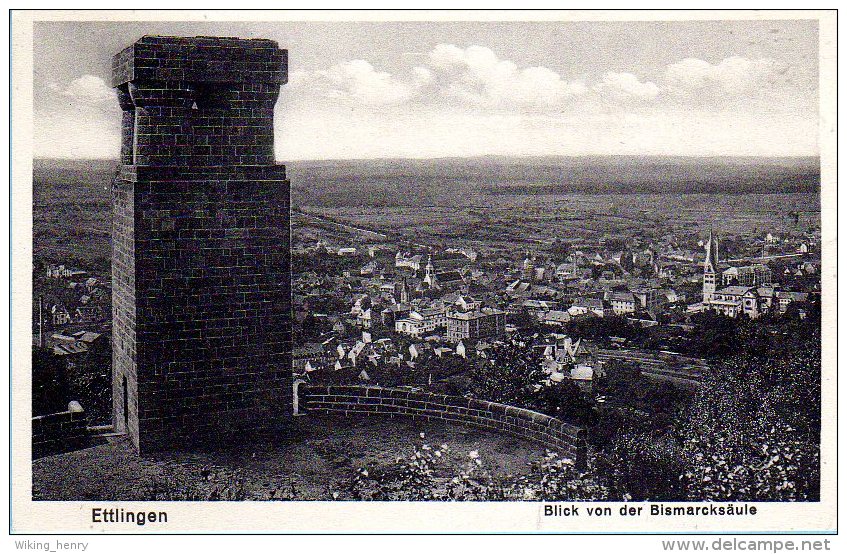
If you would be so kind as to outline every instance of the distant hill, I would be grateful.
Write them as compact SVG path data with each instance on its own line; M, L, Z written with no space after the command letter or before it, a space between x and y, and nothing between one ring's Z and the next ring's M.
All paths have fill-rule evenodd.
M484 201L487 196L505 194L552 194L711 193L724 194L818 192L820 185L819 159L815 157L797 158L708 158L615 156L611 157L551 157L529 158L493 157L475 158L451 158L427 160L368 160L293 162L289 164L293 200L304 204L357 205L460 204L469 200Z
M819 157L776 158L732 158L597 156L593 157L491 157L414 160L404 159L297 161L286 163L292 184L292 201L296 205L358 206L401 205L461 205L470 201L477 203L495 202L498 195L568 194L697 193L728 194L772 193L818 193L820 186ZM61 160L39 159L34 162L35 183L60 183L64 186L94 187L89 194L108 186L116 165L115 160Z

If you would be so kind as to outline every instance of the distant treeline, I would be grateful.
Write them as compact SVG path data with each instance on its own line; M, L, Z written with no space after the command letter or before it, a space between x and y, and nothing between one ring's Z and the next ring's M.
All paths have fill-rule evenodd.
M464 203L476 200L485 206L485 197L491 195L568 194L697 193L726 194L761 193L818 193L820 186L819 158L735 158L591 157L587 158L490 158L423 160L384 160L293 162L288 165L294 199L305 204L340 206L347 205L372 205L450 204L456 201Z
M772 158L719 158L610 156L606 157L554 157L520 158L498 157L415 160L354 160L298 161L287 163L294 205L347 206L486 205L491 196L578 193L585 194L682 193L738 194L759 193L818 193L820 188L820 163L818 157ZM92 196L103 201L102 192L113 176L116 165L115 160L35 160L36 182L94 185L98 191Z

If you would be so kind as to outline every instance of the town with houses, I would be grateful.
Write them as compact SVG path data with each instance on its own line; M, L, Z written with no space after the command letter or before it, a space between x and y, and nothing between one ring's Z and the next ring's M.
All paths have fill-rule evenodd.
M34 344L43 348L48 348L57 356L70 357L88 352L89 348L103 339L107 342L110 328L111 283L109 279L90 272L84 269L67 266L63 264L50 264L43 268L44 275L34 281L39 288L35 293Z
M686 336L692 329L691 318L705 312L752 319L797 308L802 318L805 307L820 296L819 230L786 236L747 237L759 255L723 260L720 236L707 230L692 248L680 248L670 236L655 243L611 250L606 239L569 244L557 241L545 250L488 251L459 243L446 247L370 241L372 233L304 226L294 231L292 252L293 370L296 379L311 383L400 385L462 395L469 372L496 344L530 336L541 357L543 369L551 384L569 379L588 392L610 359L637 363L643 374L693 388L706 361L685 351ZM109 278L89 269L65 263L39 263L35 276L33 342L69 368L84 361L92 350L109 349L111 284ZM648 340L632 340L626 329L638 328Z
M769 233L759 237L745 237L752 255L723 259L720 235L705 228L697 243L686 249L674 236L659 237L655 242L627 244L601 237L595 242L559 242L536 250L488 251L460 243L435 246L369 241L365 232L358 243L348 227L341 235L331 226L320 225L308 232L295 232L293 249L294 377L312 383L374 384L423 388L454 394L463 394L464 375L496 344L529 337L539 352L548 384L570 379L588 392L608 361L613 359L636 363L644 375L694 388L706 361L685 351L692 320L707 311L732 318L756 318L796 310L801 317L820 293L819 230L779 237ZM638 329L642 340L633 340L627 329ZM311 260L299 266L296 260Z

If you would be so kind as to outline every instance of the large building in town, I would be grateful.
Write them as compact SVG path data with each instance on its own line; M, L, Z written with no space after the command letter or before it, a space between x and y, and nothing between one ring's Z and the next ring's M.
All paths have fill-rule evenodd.
M505 336L505 311L487 308L483 308L477 311L467 312L452 312L447 315L447 336L448 340L456 341L469 339L496 338Z

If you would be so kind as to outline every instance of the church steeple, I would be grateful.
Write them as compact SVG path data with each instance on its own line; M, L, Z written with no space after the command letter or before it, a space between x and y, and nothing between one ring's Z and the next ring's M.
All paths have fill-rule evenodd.
M527 251L525 260L524 260L522 269L523 269L522 275L524 279L530 281L534 280L535 274L535 266L534 259L530 251Z
M707 243L705 245L704 278L703 276L703 303L706 304L712 300L716 289L717 279L717 274L719 262L718 249L718 242L717 238L713 236L712 230L710 229Z
M713 237L713 231L710 229L707 242L705 246L706 254L704 266L704 271L716 272L719 264L718 241L716 237Z

